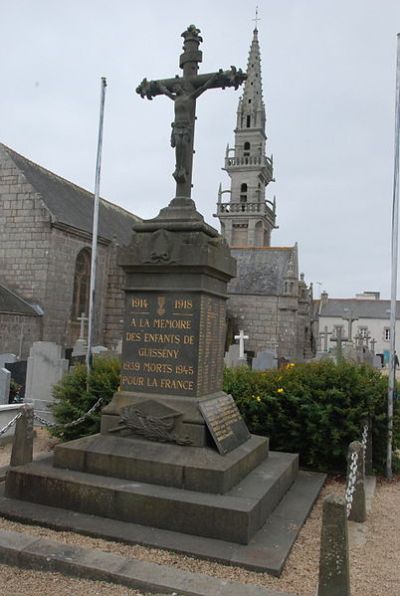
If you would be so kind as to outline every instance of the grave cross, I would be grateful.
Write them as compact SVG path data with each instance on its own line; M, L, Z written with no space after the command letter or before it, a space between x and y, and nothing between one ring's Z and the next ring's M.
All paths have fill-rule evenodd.
M148 81L145 77L135 91L150 100L157 95L167 95L174 103L175 120L172 124L171 139L171 146L175 149L176 159L176 165L173 176L177 184L176 189L176 198L183 199L183 203L192 205L191 196L193 151L196 99L206 90L212 88L238 87L247 78L246 74L232 66L230 70L223 71L222 69L215 73L198 75L199 64L202 60L202 53L198 48L202 40L199 29L191 24L186 31L181 34L184 39L183 52L180 57L180 67L183 71L183 76L168 79Z
M235 340L239 340L239 358L241 359L245 359L244 345L244 341L249 339L249 336L245 335L243 330L240 330L239 335L235 335L234 338Z
M354 316L351 308L344 308L344 312L347 314L343 316L343 319L348 321L348 341L351 342L352 340L352 326L354 321L358 320L358 317Z
M347 339L342 337L342 326L337 326L336 329L336 337L334 337L330 338L330 341L336 342L336 355L337 361L341 361L343 357L342 347L342 343L347 341Z
M324 339L324 346L323 350L324 352L328 352L328 336L332 334L332 332L328 332L328 328L326 325L324 328L324 331L319 333L320 337Z
M80 321L80 333L79 338L80 340L84 339L85 326L85 322L88 321L88 317L86 317L84 311L79 318L78 316L76 320Z
M377 341L374 337L370 342L371 348L370 348L372 353L375 354L375 346L377 342Z

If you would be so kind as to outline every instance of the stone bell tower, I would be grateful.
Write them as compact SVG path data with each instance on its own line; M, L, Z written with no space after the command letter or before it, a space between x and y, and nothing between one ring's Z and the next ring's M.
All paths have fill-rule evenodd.
M235 134L235 145L231 148L227 145L224 169L231 178L231 190L222 190L221 184L218 195L217 214L221 224L221 232L231 247L270 247L271 230L275 227L275 197L273 201L266 199L265 188L273 180L273 159L265 155L267 138L265 132L266 118L262 92L260 47L257 26L253 32L247 68L247 78L242 96L239 101ZM224 201L225 193L230 194L229 201Z

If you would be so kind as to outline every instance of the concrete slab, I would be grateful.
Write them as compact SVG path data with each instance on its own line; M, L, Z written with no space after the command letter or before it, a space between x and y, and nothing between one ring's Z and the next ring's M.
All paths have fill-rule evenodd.
M152 592L167 593L177 592L182 595L193 596L260 596L294 596L287 593L278 592L249 584L242 584L189 572L166 566L138 560L131 560L113 553L87 549L74 545L68 545L45 539L28 536L23 533L0 531L0 562L26 568L60 572L67 575L89 579L106 581Z
M248 545L239 545L231 542L155 528L96 516L4 497L4 484L0 496L0 515L13 520L40 525L59 530L66 530L129 544L136 544L169 550L201 558L239 566L256 571L265 572L279 576L296 538L310 511L325 481L326 475L300 471L296 480L261 530L257 532Z

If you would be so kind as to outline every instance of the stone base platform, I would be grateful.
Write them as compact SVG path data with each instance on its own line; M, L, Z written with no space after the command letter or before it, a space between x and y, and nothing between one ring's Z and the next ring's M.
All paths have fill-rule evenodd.
M74 531L78 533L128 544L134 544L170 550L203 559L207 559L260 572L266 572L277 576L281 574L286 560L299 532L309 513L324 483L326 476L322 474L300 471L294 483L267 520L266 524L254 536L247 545L204 537L185 534L97 516L4 497L4 484L0 486L0 515L8 519L47 527L61 531Z
M48 459L9 469L6 480L6 496L51 506L62 506L70 510L152 527L243 544L247 544L265 522L294 482L298 472L298 455L283 453L272 453L237 484L224 494L216 494L99 475L54 467L51 455ZM207 485L202 489L207 492Z
M160 485L192 491L224 494L236 485L267 458L269 441L267 438L253 435L250 439L223 457L215 449L195 447L153 442L138 438L98 434L57 445L55 449L53 466L97 475L110 476L122 479Z

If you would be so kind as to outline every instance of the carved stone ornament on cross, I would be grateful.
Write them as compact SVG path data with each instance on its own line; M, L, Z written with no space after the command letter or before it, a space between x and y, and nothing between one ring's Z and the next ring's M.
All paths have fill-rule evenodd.
M176 182L176 198L185 199L191 199L192 173L196 100L206 89L231 87L238 88L246 78L246 74L232 66L229 70L206 74L198 74L199 64L202 60L202 53L199 49L199 45L202 41L200 30L191 24L182 35L184 39L183 52L180 57L180 67L183 71L183 76L160 80L148 81L145 77L136 90L138 94L151 100L158 95L165 95L173 101L175 118L171 125L171 146L175 149L176 161L175 169L173 176Z

